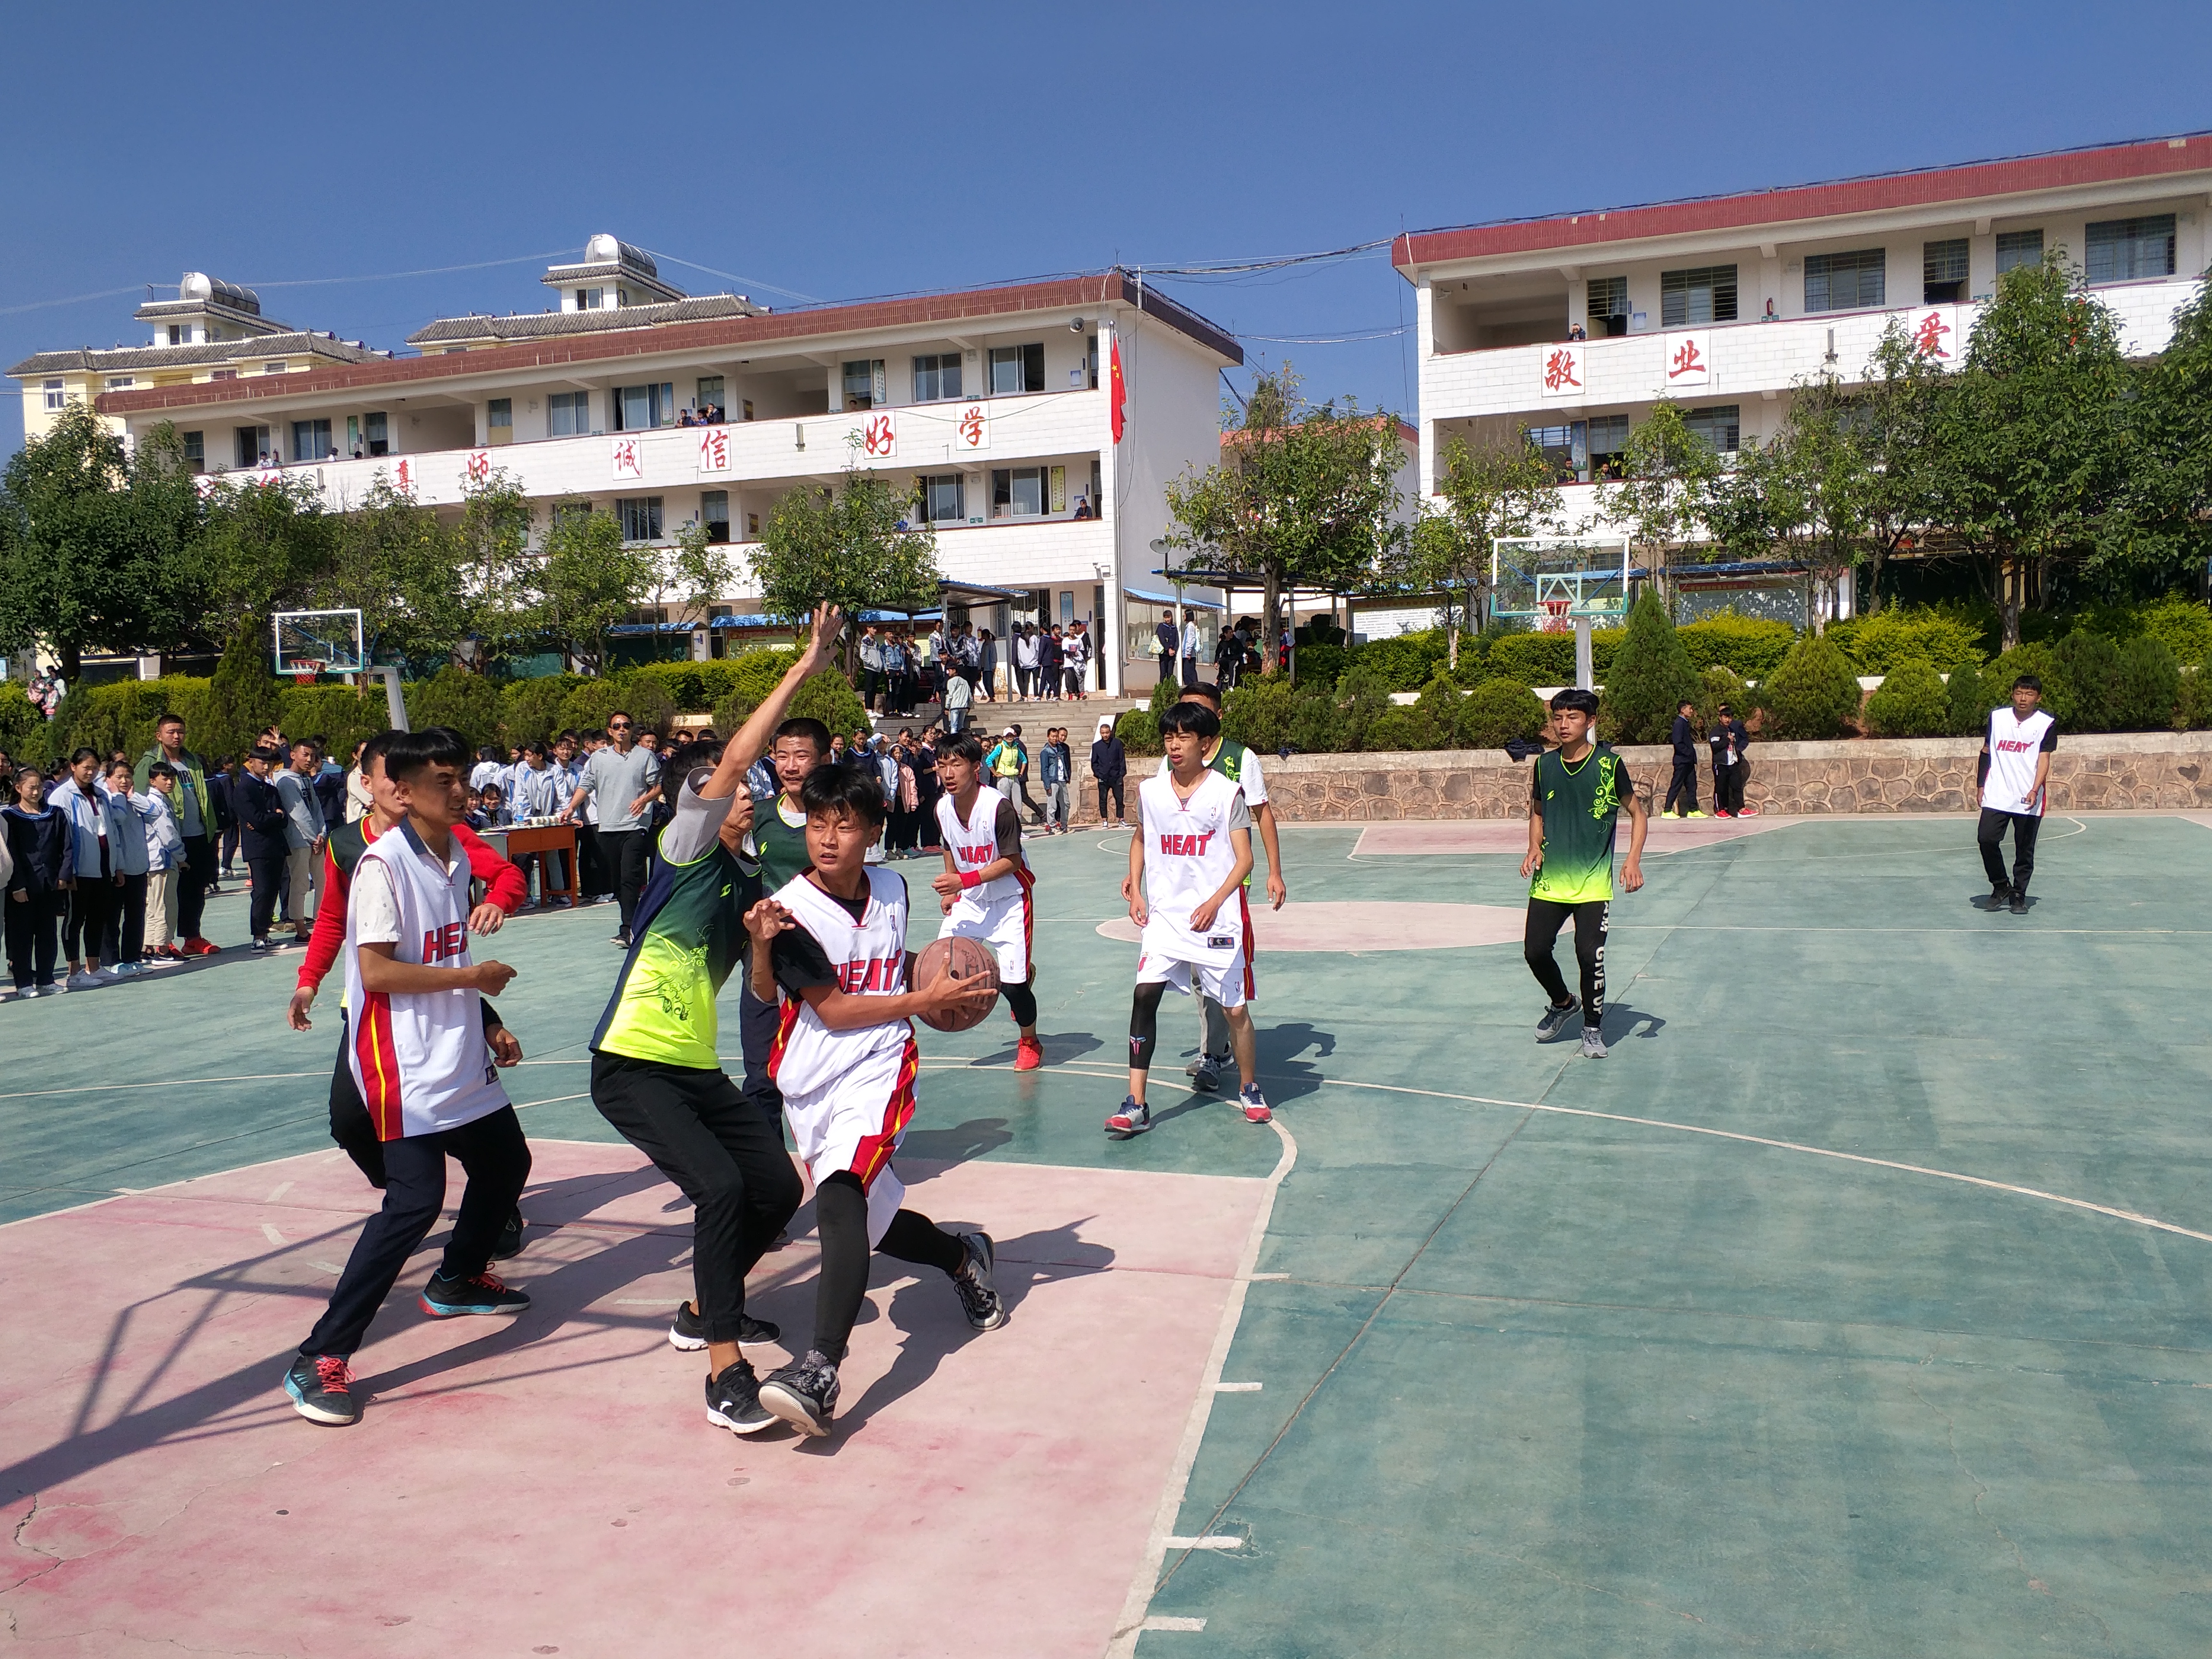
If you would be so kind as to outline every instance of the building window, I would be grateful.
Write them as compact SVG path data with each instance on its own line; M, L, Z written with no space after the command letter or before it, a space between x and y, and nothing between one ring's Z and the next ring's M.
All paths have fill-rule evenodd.
M548 429L550 436L583 435L590 431L589 393L585 392L552 393L548 399Z
M1685 411L1685 426L1691 434L1703 441L1717 454L1733 454L1738 450L1740 430L1740 405L1723 405Z
M205 470L205 458L204 434L201 430L185 431L180 434L185 459L189 471L196 475L204 473Z
M1737 266L1726 264L1662 272L1662 326L1669 327L1732 321L1737 319Z
M672 383L660 383L617 388L614 398L616 430L641 430L675 424L676 416Z
M512 398L488 399L486 418L488 441L493 444L512 443L514 425Z
M1045 509L1046 472L1042 467L997 469L993 471L992 516L995 518L1041 516Z
M701 492L701 520L710 544L726 544L730 539L730 522L729 492L726 490L708 490Z
M383 412L370 412L362 416L367 451L369 457L380 457L390 453L387 415Z
M746 533L748 539L757 540L761 534L759 515L756 513L749 512L746 516Z
M239 426L234 428L234 447L235 465L241 469L252 469L274 459L271 455L270 428L265 425Z
M711 408L718 419L725 416L725 384L724 376L700 376L696 382L696 411L704 416Z
M2087 281L2095 284L2172 276L2176 268L2176 219L2172 213L2088 223L2085 228Z
M1043 392L1044 388L1044 355L1042 343L990 349L991 395L997 396Z
M1967 298L1969 242L1965 238L1923 243L1923 305L1957 303Z
M172 324L167 326L167 342L172 347L184 343L182 325Z
M842 362L842 409L848 411L867 410L888 401L884 360L859 360Z
M575 290L575 309L580 312L604 308L605 291L603 288L586 288Z
M1627 279L1624 274L1588 280L1587 329L1591 335L1625 336L1628 331L1629 307Z
M912 361L913 376L913 398L916 403L958 398L962 394L960 356L957 352L915 356Z
M281 374L287 372L288 363L283 361L264 362L263 372L266 374Z
M962 522L965 518L963 478L959 473L927 476L922 480L923 512L926 520L931 524Z
M628 542L658 542L662 535L663 498L659 495L636 498L617 498L616 504L623 539Z
M293 459L302 462L322 459L331 451L332 424L329 419L294 421L291 424Z
M1804 310L1813 312L1881 307L1885 305L1885 249L1878 248L1834 253L1809 255L1804 259Z
M46 411L59 411L65 406L65 384L61 379L50 379L43 382L43 404Z
M217 368L210 372L210 380L215 381L224 381L236 380L237 371L234 368Z
M134 386L134 376L125 374L110 376L106 379L105 388L109 392L130 390Z
M2040 228L2028 230L1998 233L1996 239L1996 273L2000 276L2016 266L2039 264L2043 258L2044 233Z
M1625 415L1592 418L1586 424L1584 472L1588 478L1619 478L1622 474L1630 428L1630 418Z

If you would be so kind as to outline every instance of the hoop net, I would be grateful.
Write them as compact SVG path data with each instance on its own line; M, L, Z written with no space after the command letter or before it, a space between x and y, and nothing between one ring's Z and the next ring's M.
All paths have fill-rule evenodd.
M301 686L312 685L323 670L321 662L301 659L294 662L290 666L292 674L296 684Z
M1541 617L1539 632L1571 632L1574 626L1571 613L1572 601L1566 598L1547 598L1541 600Z

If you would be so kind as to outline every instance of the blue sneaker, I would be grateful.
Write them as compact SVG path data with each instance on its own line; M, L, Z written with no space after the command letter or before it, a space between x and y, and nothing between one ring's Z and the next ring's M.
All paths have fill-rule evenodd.
M1133 1096L1126 1097L1121 1109L1106 1120L1105 1131L1109 1137L1118 1139L1127 1139L1147 1131L1152 1126L1152 1118L1147 1106L1135 1102Z
M352 1375L346 1357L335 1355L307 1356L295 1356L284 1376L284 1387L300 1414L316 1423L342 1427L359 1421L361 1406L351 1392Z
M1245 1121L1254 1124L1265 1124L1272 1121L1272 1112L1257 1084L1244 1085L1240 1090L1238 1099Z
M487 1272L464 1278L449 1279L441 1273L434 1273L421 1294L420 1304L424 1311L434 1317L517 1313L531 1305L527 1295L507 1286L499 1277Z
M1571 1001L1562 1006L1547 1006L1535 1030L1535 1040L1540 1043L1553 1041L1562 1034L1568 1021L1579 1015L1579 1003Z

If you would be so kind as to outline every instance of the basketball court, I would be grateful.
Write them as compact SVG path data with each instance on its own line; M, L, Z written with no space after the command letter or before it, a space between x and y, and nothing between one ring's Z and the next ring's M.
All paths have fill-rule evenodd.
M1043 1073L1017 1076L1005 1016L958 1037L925 1032L921 1109L902 1158L920 1208L996 1234L1011 1323L975 1336L945 1286L879 1261L831 1440L738 1439L704 1423L700 1361L662 1340L684 1284L689 1212L589 1107L583 1048L617 964L605 910L516 920L491 949L523 971L500 1005L531 1058L508 1078L535 1149L528 1248L508 1268L535 1304L513 1322L426 1320L408 1274L356 1363L370 1401L357 1428L319 1430L294 1415L277 1385L371 1198L323 1130L332 999L304 1036L283 1021L297 957L221 957L138 984L0 1007L0 1455L9 1551L0 1612L50 1652L703 1653L750 1640L828 1655L1188 1656L2196 1653L2212 1648L2212 1526L2201 1499L2212 1454L2212 1198L2203 1129L2212 1056L2196 1003L2212 925L2205 815L2054 817L2027 917L1983 914L1970 816L1656 824L1643 892L1613 906L1606 1061L1530 1040L1541 998L1519 956L1519 824L1286 827L1292 908L1261 919L1260 1066L1275 1127L1170 1085L1196 1033L1188 1004L1166 1005L1152 1134L1110 1144L1135 950L1115 929L1124 844L1103 832L1036 844ZM805 1234L756 1274L756 1309L804 1342L815 1272ZM242 898L210 906L211 937L243 939Z

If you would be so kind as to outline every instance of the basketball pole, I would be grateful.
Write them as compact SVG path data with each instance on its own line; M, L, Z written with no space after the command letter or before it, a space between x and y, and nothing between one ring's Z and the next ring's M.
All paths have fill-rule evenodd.
M1582 690L1595 690L1593 636L1593 619L1586 615L1578 615L1574 617L1576 672L1576 684Z
M385 685L389 722L392 729L406 732L410 728L402 690L399 668L391 665L380 665L367 666L363 671L368 677L382 678Z

